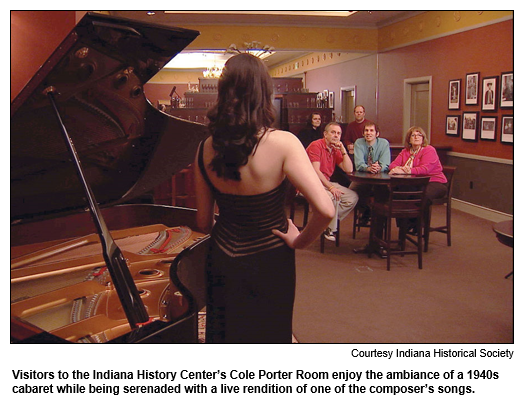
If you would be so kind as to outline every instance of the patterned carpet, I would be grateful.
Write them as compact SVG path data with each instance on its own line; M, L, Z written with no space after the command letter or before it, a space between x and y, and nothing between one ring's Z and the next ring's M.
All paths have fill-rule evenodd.
M202 311L200 313L199 311L198 324L198 337L199 343L205 343L205 338L206 318L206 313ZM293 333L292 335L292 343L299 343Z

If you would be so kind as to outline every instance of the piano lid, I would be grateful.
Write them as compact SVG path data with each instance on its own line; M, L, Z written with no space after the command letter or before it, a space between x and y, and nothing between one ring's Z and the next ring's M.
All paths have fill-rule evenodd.
M86 201L61 135L59 126L45 91L52 87L64 123L80 157L84 173L100 205L116 204L142 195L191 163L198 144L208 134L205 126L172 117L155 109L145 98L142 86L175 56L195 39L199 33L193 30L174 28L89 13L77 25L11 104L11 220L20 220L85 209Z

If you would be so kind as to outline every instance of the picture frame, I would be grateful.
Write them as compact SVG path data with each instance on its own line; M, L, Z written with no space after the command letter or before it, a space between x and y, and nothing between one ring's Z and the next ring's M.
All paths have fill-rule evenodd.
M482 116L480 122L480 140L496 140L497 120L497 116Z
M328 102L329 104L329 108L334 108L334 93L335 92L331 91L329 93L329 98Z
M460 116L458 115L447 115L446 118L445 130L445 134L449 136L459 136L460 130Z
M316 105L319 108L321 108L323 104L324 97L322 92L319 92L318 94L317 92Z
M511 72L502 72L501 77L500 85L501 90L499 98L500 100L500 108L513 108L514 100L514 78L512 70Z
M504 115L503 117L502 115L501 130L501 141L502 143L513 144L514 140L514 116L512 115Z
M465 105L479 105L479 81L480 75L479 71L474 73L470 73L466 74L465 89Z
M497 99L498 87L498 76L493 76L491 77L484 77L482 81L482 100L481 111L496 111L497 109L498 97Z
M449 81L448 96L448 110L460 110L461 84L462 79L455 79Z
M463 117L461 131L461 136L463 140L477 141L477 134L479 123L479 112L464 112Z

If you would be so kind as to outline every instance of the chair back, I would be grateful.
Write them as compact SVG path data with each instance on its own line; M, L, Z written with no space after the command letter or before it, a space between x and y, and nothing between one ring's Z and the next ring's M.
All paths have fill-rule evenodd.
M447 194L447 198L451 198L452 194L452 187L454 179L456 168L455 166L444 166L443 168L443 172L447 179L447 187L448 189Z
M389 216L395 218L412 218L421 216L423 212L426 203L425 190L429 182L430 178L426 176L416 177L399 177L391 177L389 188L389 196L387 206Z
M453 184L456 168L455 166L443 166L443 172L447 180L447 193L443 197L432 200L432 203L438 205L451 202Z
M295 186L287 179L285 179L286 183L285 202L285 206L289 206L292 204L297 193L297 190Z

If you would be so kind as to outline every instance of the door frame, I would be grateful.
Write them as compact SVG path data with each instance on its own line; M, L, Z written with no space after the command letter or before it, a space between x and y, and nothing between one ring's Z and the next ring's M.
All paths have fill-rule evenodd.
M403 138L410 126L410 121L411 114L412 96L412 85L419 84L428 83L429 94L428 117L428 124L426 133L431 142L431 119L432 97L432 76L426 76L422 77L404 79L404 88L403 119Z
M357 91L357 87L356 85L352 85L352 86L341 87L340 90L340 96L341 116L344 123L346 120L346 116L344 102L344 93L350 92L354 92L354 105L356 106ZM350 121L354 121L354 118L353 120Z

